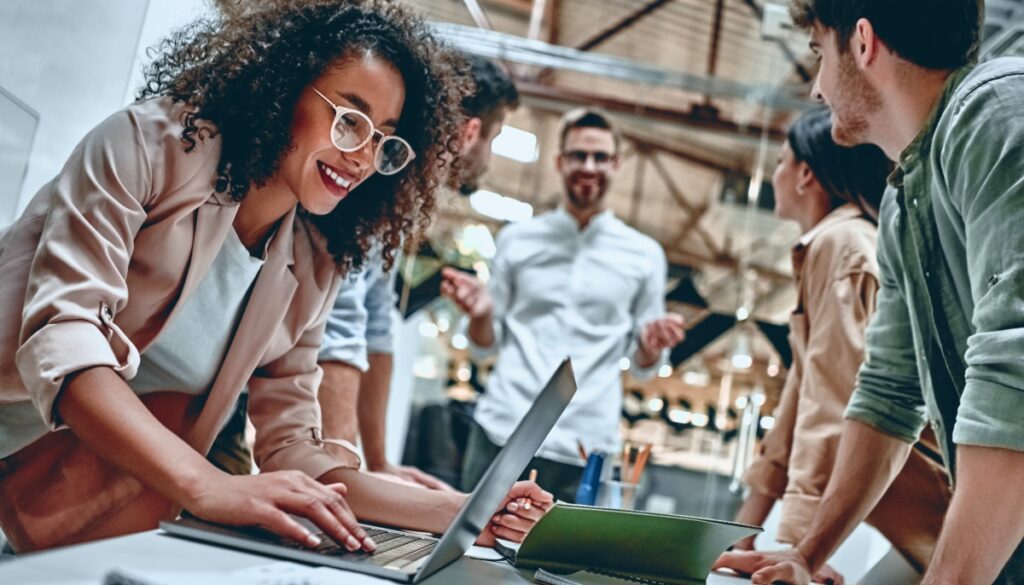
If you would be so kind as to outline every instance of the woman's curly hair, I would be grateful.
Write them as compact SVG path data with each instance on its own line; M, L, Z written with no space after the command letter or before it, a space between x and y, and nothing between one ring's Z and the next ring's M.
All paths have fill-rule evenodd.
M327 215L302 214L326 239L327 249L342 272L362 267L374 242L379 242L388 269L403 241L418 236L435 205L435 192L447 172L460 172L445 167L458 164L459 132L462 121L460 103L471 87L459 56L440 42L411 10L386 0L276 0L259 4L257 9L228 10L221 19L201 19L172 34L157 46L158 56L146 70L146 82L138 98L166 95L187 105L181 141L187 152L211 135L200 122L211 122L222 142L215 189L241 201L253 185L262 186L276 173L283 158L292 148L291 121L299 96L322 72L352 56L370 54L391 63L404 79L406 99L396 133L408 141L418 155L401 173L389 176L374 174L357 189L359 196L346 198Z

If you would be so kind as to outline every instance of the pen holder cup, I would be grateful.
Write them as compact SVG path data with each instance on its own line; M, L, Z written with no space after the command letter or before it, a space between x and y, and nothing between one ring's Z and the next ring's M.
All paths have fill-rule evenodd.
M598 494L596 505L602 507L626 510L636 510L637 498L639 491L639 485L635 483L612 480L607 480L601 483L601 487Z

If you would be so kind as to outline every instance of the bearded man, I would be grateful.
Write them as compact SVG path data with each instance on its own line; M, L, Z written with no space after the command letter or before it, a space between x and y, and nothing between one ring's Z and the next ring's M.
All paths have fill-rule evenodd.
M465 273L446 268L442 291L469 316L468 335L471 352L476 359L495 354L499 356L473 414L479 426L472 431L463 465L463 489L472 489L542 389L547 378L567 355L572 361L579 390L528 468L538 470L538 483L564 501L573 501L582 471L576 441L591 449L613 454L620 449L619 424L622 399L620 361L628 356L634 377L652 377L670 349L685 337L682 316L665 314L666 258L659 243L624 224L607 209L606 194L619 168L619 136L606 114L594 109L576 109L563 116L556 166L565 185L561 204L555 211L503 228L496 240L497 250L486 286Z

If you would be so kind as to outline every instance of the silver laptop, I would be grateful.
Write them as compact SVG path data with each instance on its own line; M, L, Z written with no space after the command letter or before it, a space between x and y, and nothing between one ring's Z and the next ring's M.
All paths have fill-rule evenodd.
M362 525L379 546L374 553L350 552L339 546L304 519L296 518L321 538L321 547L311 549L258 528L242 528L223 526L188 517L161 523L161 529L172 535L314 565L327 566L369 574L405 583L418 583L462 556L476 540L512 486L531 460L575 393L576 385L570 361L566 360L560 365L528 412L494 460L444 534L438 539L420 534L370 525Z

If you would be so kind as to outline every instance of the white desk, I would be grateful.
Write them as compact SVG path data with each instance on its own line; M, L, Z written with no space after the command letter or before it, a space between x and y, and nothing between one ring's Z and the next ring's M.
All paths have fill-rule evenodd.
M267 565L276 560L265 557L202 544L168 536L158 530L25 556L16 560L0 563L0 585L98 585L109 570L116 568L142 573L166 574L180 572L218 572L225 573ZM518 570L503 562L492 562L463 558L423 582L432 585L483 584L532 584L531 573ZM347 575L344 583L389 584L393 582L337 571L338 575ZM713 575L707 581L708 585L740 585L750 581L727 576Z

